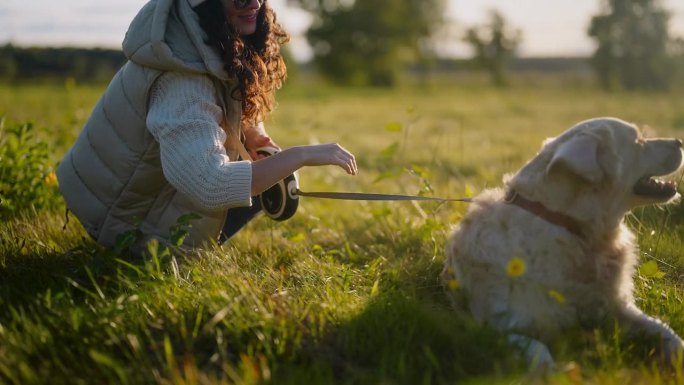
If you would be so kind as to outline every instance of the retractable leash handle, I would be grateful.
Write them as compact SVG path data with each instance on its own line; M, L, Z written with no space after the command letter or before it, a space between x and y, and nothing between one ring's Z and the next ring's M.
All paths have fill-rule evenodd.
M270 218L277 221L284 221L290 218L296 213L299 203L299 197L296 193L298 190L298 181L295 172L281 180L271 187L259 195L259 200L265 214ZM271 147L261 147L255 150L259 155L270 156L280 151L275 148Z

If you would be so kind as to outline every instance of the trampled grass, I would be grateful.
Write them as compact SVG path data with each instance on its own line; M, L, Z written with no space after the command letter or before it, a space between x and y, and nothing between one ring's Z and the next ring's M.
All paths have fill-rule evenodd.
M442 249L450 228L466 210L466 204L341 202L303 197L296 217L281 224L261 216L229 243L192 258L160 256L134 261L102 249L89 240L73 216L67 224L62 210L30 211L2 219L0 226L0 383L21 384L41 383L284 384L499 384L522 383L577 384L684 384L684 373L658 365L649 343L622 340L620 334L608 329L570 332L553 346L563 370L543 378L528 378L523 364L498 333L480 326L450 305L438 278L443 258ZM299 173L302 190L357 191L461 197L500 183L503 173L514 171L536 152L543 140L588 117L612 115L653 127L658 135L684 137L684 101L667 94L608 94L575 82L524 80L503 91L467 79L442 79L427 86L407 86L394 91L333 89L318 85L290 86L281 93L278 107L267 128L282 147L305 143L337 141L356 154L361 170L357 177L347 177L341 170L308 168ZM638 209L628 219L642 247L643 268L636 280L639 305L684 335L684 248L684 206L680 203L663 208ZM57 162L75 136L103 87L68 85L0 86L0 113L10 122L32 121Z

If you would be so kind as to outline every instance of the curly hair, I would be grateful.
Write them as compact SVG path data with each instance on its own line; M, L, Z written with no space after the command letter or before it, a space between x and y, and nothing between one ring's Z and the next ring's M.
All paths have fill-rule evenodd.
M237 86L233 91L231 97L242 102L242 112L241 123L249 125L253 125L263 121L266 115L274 109L275 99L275 91L279 89L286 77L286 66L280 51L281 46L289 41L289 36L276 20L276 15L266 0L257 14L257 28L254 34L242 37L227 20L221 0L208 0L193 8L199 17L201 26L207 35L207 43L217 49L223 59L225 71L234 76L237 81Z

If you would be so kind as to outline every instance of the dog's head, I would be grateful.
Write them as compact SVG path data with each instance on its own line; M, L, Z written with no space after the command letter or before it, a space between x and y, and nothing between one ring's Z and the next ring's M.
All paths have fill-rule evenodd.
M637 205L664 203L679 197L675 182L665 182L655 178L675 173L682 165L682 143L680 139L644 138L636 126L615 118L596 118L579 123L556 138L547 140L539 153L507 183L530 199L541 201L552 209L564 212L575 211L580 216L591 216L597 214L595 210L608 210L618 217Z

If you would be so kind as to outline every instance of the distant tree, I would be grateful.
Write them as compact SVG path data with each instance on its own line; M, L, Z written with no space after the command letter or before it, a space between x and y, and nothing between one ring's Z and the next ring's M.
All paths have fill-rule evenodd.
M410 62L414 62L425 56L427 47L425 43L440 26L446 0L290 0L314 15L314 23L307 32L307 38L314 51L313 62L317 69L327 78L338 84L390 86L395 84L400 69Z
M12 44L8 44L0 47L0 79L8 80L12 80L15 76L17 72L17 65L14 56L14 50Z
M505 19L501 13L495 10L491 10L489 16L489 22L487 25L469 28L466 32L465 41L472 46L474 53L473 61L479 67L488 71L494 84L498 86L503 86L507 84L506 71L506 67L515 54L517 48L522 39L522 34L520 30L509 28Z
M668 31L669 13L662 6L660 0L603 0L602 13L593 17L587 34L596 40L598 46L592 58L592 62L602 86L608 90L619 84L627 89L662 89L667 88L673 65L672 57L668 54L668 47L671 43Z
M678 37L671 41L668 51L670 54L674 63L673 65L675 70L674 76L675 80L674 82L680 86L684 86L684 38Z
M299 69L298 64L294 58L291 51L289 46L287 45L281 48L281 55L282 55L287 67L287 81L290 82L298 78L299 74Z

